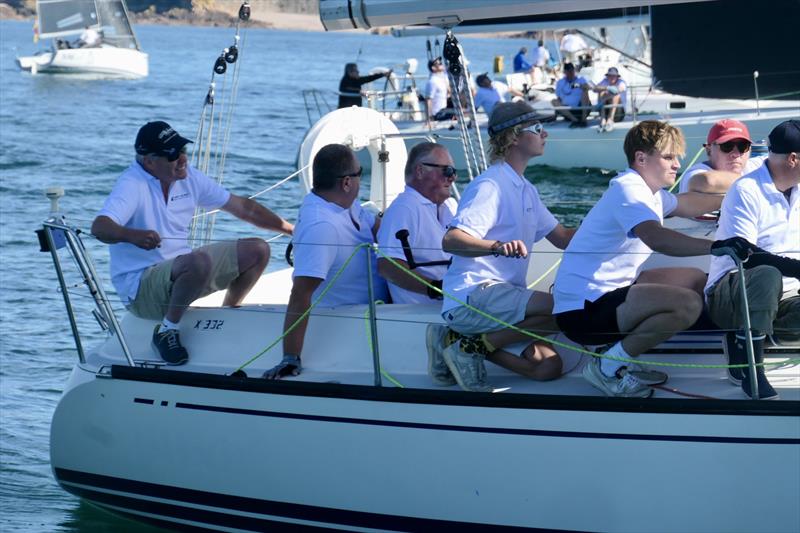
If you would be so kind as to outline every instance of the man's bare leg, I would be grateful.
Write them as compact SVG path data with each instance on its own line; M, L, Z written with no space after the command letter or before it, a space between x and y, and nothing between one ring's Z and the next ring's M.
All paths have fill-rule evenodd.
M228 288L223 302L223 306L238 306L257 282L267 265L270 257L270 249L267 243L261 239L255 238L240 239L237 243L237 256L240 275L232 281Z
M694 290L681 287L653 284L637 284L631 287L624 302L616 309L617 319L620 330L627 333L621 344L625 352L632 356L637 356L668 339L678 332L690 327L698 318L703 308L703 300Z
M174 261L171 269L170 278L173 283L169 304L165 317L167 321L177 324L190 304L199 297L207 283L211 272L212 260L208 254L200 250L196 250L191 253L179 256Z
M684 288L692 290L702 296L704 292L707 276L702 270L696 268L682 267L665 267L642 271L636 281L637 284L658 284Z

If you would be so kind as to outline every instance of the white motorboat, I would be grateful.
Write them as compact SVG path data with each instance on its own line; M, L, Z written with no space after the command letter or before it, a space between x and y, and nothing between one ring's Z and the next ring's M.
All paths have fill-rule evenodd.
M130 78L146 77L148 73L148 55L142 52L131 25L125 0L37 0L37 26L40 32L39 37L52 39L50 49L41 51L34 55L15 58L19 68L32 73L73 74ZM78 41L71 43L69 39L80 35L87 29L95 31L100 37L100 42L88 47Z
M326 528L354 531L495 530L510 528L568 531L796 531L800 526L800 423L800 376L797 348L768 351L769 376L782 398L768 403L749 400L726 380L719 332L700 331L680 334L643 357L653 364L669 364L670 381L649 400L601 398L579 374L589 353L558 335L554 340L566 364L563 378L539 384L488 364L495 393L465 393L454 387L435 387L428 378L424 327L440 320L439 305L363 305L313 310L303 350L303 374L277 382L260 379L261 374L280 360L284 316L291 286L291 268L265 274L240 308L222 308L219 292L195 303L181 321L181 339L191 355L188 365L165 367L150 345L153 323L127 314L119 323L77 232L55 219L45 224L44 243L53 253L79 356L54 415L51 432L51 465L61 487L113 512L178 529L203 528L224 531L262 531L271 527ZM301 164L326 142L348 142L376 157L389 146L391 163L374 159L371 202L381 210L401 186L405 151L387 119L368 109L335 110L302 144ZM74 286L86 286L96 305L92 314L109 332L100 345L84 348L79 329L85 317L71 305ZM548 244L536 247L529 275L532 284L549 287L559 254ZM70 278L57 248L64 243L76 258L79 282ZM685 220L683 230L703 234L714 224ZM349 131L345 124L364 124L372 114L370 130ZM746 506L730 507L746 492ZM386 131L387 139L375 138L373 131Z

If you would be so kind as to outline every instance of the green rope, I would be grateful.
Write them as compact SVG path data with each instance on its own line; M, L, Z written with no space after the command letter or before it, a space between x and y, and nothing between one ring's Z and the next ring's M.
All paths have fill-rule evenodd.
M688 164L685 169L678 178L675 182L668 190L668 192L672 192L678 185L682 179L687 170L692 166L704 151L705 147L701 146L701 147L696 154Z
M456 302L474 312L497 323L505 328L521 333L533 339L549 343L567 349L595 357L624 362L631 362L631 359L593 352L584 348L550 339L517 327L480 310L447 293L431 284L384 253L376 247L376 252L381 256L386 259L394 266L404 271L409 275L429 288ZM718 369L737 368L749 368L749 364L727 365L709 365L686 363L670 363L651 361L646 361L647 365L668 367L683 368ZM779 362L761 363L756 366L774 366L792 364L800 364L800 357Z
M361 248L371 248L371 243L364 243L355 247L353 252L335 274L323 291L319 295L311 304L307 310L288 328L279 337L260 352L252 357L239 367L236 371L240 371L270 350L280 342L304 320L318 304L321 300L333 286L335 282L341 275L345 269Z

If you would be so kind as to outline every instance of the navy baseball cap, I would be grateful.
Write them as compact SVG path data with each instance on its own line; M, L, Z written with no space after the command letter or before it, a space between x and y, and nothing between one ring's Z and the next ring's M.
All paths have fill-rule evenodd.
M772 130L768 136L769 142L769 148L771 152L779 154L788 154L793 152L800 153L800 120L796 119L791 119L781 123Z
M150 154L167 157L175 157L184 146L192 141L181 136L167 123L163 121L155 121L148 123L141 127L137 135L135 143L135 149L137 154L144 155Z

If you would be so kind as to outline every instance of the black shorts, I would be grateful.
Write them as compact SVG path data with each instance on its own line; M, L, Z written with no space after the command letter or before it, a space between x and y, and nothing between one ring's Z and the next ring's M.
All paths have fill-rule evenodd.
M595 346L613 343L623 339L627 335L621 332L616 317L616 310L626 299L630 286L626 286L604 294L594 302L584 301L584 308L560 313L555 315L558 326L572 341L585 345Z

